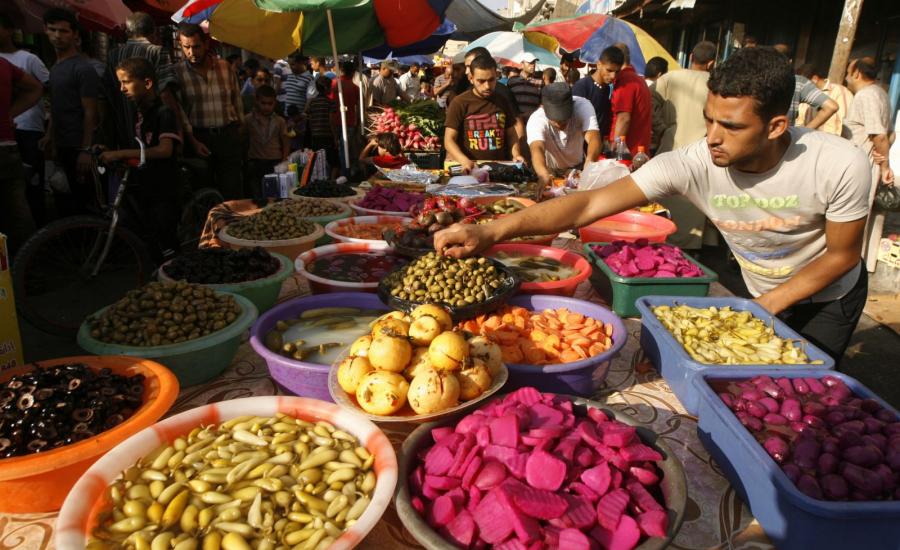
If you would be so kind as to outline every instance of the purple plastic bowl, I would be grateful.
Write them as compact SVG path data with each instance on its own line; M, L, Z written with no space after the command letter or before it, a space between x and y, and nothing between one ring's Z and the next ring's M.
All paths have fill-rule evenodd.
M612 345L610 349L599 355L576 362L540 366L524 364L508 364L509 378L504 390L511 391L526 386L532 386L543 392L548 392L591 397L595 390L606 378L612 360L617 356L627 340L627 332L622 321L615 313L600 305L578 299L551 295L518 295L509 300L510 305L520 306L537 312L546 309L567 308L571 311L576 312L613 326Z
M325 307L351 307L367 309L389 310L375 294L359 292L341 292L309 296L288 301L271 309L259 318L252 328L250 343L253 349L265 360L271 376L279 385L292 394L332 402L328 388L328 374L331 366L290 359L270 351L264 344L265 335L274 328L277 321L299 316L303 311Z

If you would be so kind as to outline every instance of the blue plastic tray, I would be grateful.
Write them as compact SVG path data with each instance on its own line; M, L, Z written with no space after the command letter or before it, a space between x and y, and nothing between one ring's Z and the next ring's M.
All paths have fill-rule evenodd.
M646 296L638 299L636 304L642 315L641 320L642 326L640 343L645 354L664 378L689 414L696 415L698 408L698 398L691 382L697 373L715 369L724 369L729 372L741 367L764 370L791 368L797 365L731 365L727 366L706 364L696 361L690 357L683 347L663 325L652 312L652 308L659 305L685 304L692 307L705 308L712 306L721 307L728 306L737 311L749 310L753 315L767 322L773 316L753 301L740 298L702 297ZM807 342L805 349L810 360L822 360L823 364L813 366L819 369L834 369L834 360L824 352ZM803 338L775 317L775 333L781 337L795 339Z
M900 550L900 501L836 502L813 499L800 492L706 382L712 379L741 380L764 374L774 377L821 377L827 375L838 377L859 397L875 399L888 409L897 412L857 380L837 372L821 369L796 368L776 370L742 369L707 371L694 379L693 384L699 397L698 436L729 481L746 503L769 537L780 550L844 550L852 548L870 550Z

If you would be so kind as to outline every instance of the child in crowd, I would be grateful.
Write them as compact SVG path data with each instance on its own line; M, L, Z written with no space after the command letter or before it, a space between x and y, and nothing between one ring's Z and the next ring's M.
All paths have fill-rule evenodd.
M420 88L414 99L417 100L425 100L434 99L432 83L428 81L422 81L420 84Z
M177 188L178 172L176 162L176 148L182 143L175 113L161 101L156 89L156 76L153 66L144 58L135 57L123 60L116 68L116 75L122 92L137 108L135 136L144 143L146 164L141 170L132 170L123 200L128 201L132 211L140 215L139 224L143 239L159 244L159 250L152 246L154 254L159 253L177 252L179 247L176 231L178 221ZM109 164L140 159L140 148L136 146L132 148L103 152L100 156L100 163Z
M376 165L383 168L399 168L408 163L409 161L402 153L402 149L398 136L391 132L384 132L371 137L369 142L360 154L359 160L366 175L370 175L376 171L375 167Z
M276 105L276 91L270 86L264 85L256 89L255 106L252 112L245 116L242 128L243 133L247 136L249 143L247 172L248 176L245 181L245 194L257 198L262 197L262 180L265 175L273 172L276 165L287 158L291 150L286 121L274 112Z
M308 100L306 106L306 115L310 138L311 149L315 151L324 150L326 154L326 159L332 174L332 178L336 178L339 169L336 136L332 126L331 114L336 111L335 104L328 97L331 86L331 80L323 75L316 78L315 85L317 96Z
M272 75L265 67L258 67L248 80L250 86L242 90L242 100L245 114L251 112L255 106L255 101L256 91L263 86L272 86Z

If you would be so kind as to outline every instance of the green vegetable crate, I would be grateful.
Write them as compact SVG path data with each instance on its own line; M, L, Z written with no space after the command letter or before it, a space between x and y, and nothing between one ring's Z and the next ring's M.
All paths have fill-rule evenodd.
M594 270L590 280L592 285L606 302L611 305L614 312L622 317L640 318L641 315L635 304L637 299L644 296L683 296L704 297L708 295L710 284L718 279L718 274L685 253L685 257L702 270L705 276L689 278L624 277L617 274L594 252L594 247L601 247L610 243L604 242L584 243L584 250L593 263L599 270Z

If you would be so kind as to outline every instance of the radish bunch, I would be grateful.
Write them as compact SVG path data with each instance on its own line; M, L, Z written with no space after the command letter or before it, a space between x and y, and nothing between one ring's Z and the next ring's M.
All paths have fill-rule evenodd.
M374 133L391 132L397 135L404 150L435 150L440 149L441 142L439 136L426 136L416 124L410 123L404 123L399 113L392 108L387 108L379 114L371 116L373 124L371 129Z

